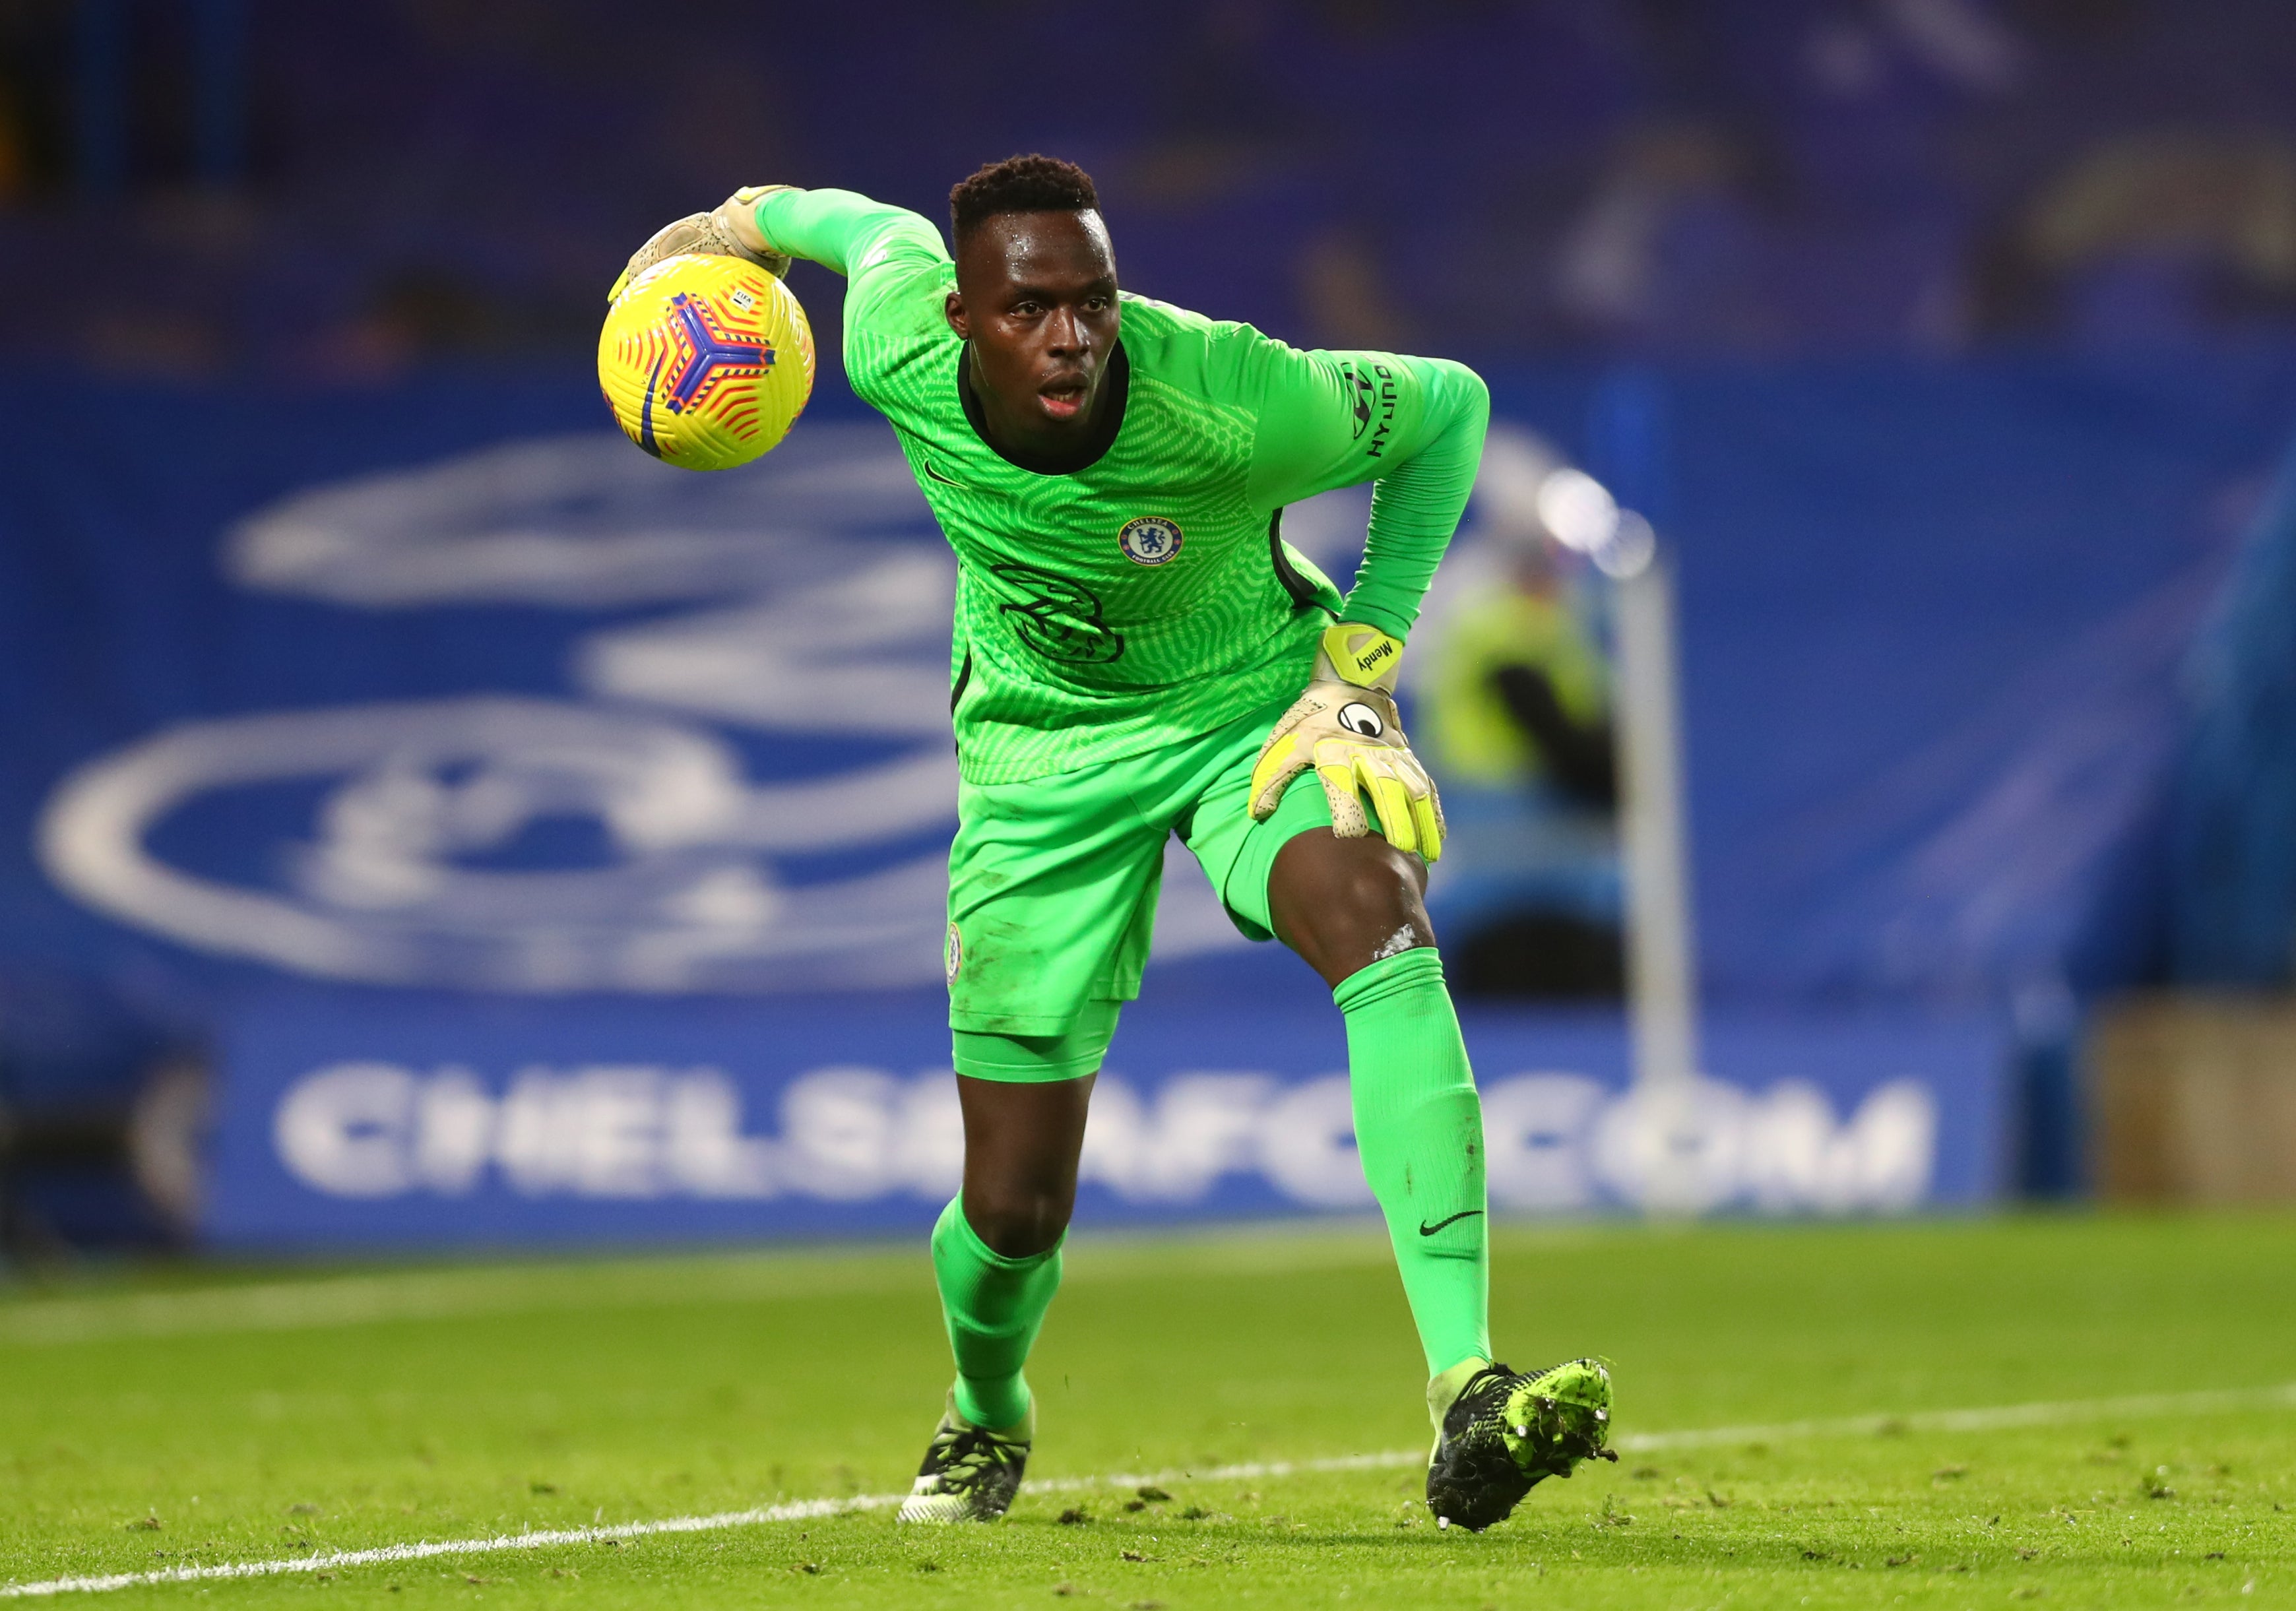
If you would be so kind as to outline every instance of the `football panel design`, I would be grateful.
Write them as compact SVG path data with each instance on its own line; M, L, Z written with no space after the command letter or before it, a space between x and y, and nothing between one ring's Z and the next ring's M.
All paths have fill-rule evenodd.
M620 427L640 447L666 462L696 469L728 468L754 460L783 440L808 402L816 362L809 324L800 305L783 283L744 260L724 257L687 256L663 260L632 282L611 310L601 335L598 365L602 389Z

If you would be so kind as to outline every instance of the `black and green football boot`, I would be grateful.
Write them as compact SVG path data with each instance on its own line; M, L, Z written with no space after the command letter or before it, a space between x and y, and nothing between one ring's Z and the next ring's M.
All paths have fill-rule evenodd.
M1501 1362L1476 1370L1442 1412L1427 1476L1427 1502L1439 1526L1459 1525L1478 1533L1505 1518L1533 1485L1549 1476L1567 1478L1583 1460L1618 1458L1605 1444L1610 1429L1611 1383L1608 1370L1599 1360L1582 1357L1531 1375L1518 1374Z
M975 1426L956 1412L952 1392L908 1497L896 1513L898 1523L950 1525L966 1522L993 1522L1005 1515L1020 1487L1033 1440L1035 1412L1033 1403L1024 1419L1014 1427L996 1430Z

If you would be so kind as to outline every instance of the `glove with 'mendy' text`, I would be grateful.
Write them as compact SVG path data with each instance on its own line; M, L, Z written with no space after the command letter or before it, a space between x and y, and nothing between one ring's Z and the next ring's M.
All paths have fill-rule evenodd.
M1252 773L1250 811L1254 821L1267 821L1292 780L1312 766L1329 800L1335 836L1359 838L1372 830L1362 800L1368 796L1381 831L1395 847L1432 862L1439 858L1445 830L1440 802L1431 778L1412 751L1401 727L1393 694L1403 644L1377 627L1341 621L1324 629L1310 683L1277 724L1264 745Z

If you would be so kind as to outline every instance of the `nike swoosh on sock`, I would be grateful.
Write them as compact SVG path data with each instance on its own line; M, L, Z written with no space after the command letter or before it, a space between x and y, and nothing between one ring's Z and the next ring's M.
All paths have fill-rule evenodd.
M1419 1234L1423 1237L1431 1236L1459 1220L1482 1214L1484 1210L1467 1210L1457 1213L1431 1225L1423 1221L1419 1227Z

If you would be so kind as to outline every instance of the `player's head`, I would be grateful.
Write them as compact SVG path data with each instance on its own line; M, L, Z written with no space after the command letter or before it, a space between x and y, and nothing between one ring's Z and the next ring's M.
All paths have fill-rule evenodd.
M957 286L947 301L947 322L972 347L972 377L994 428L1018 437L1013 446L1049 452L1089 435L1119 326L1116 266L1091 177L1071 163L1029 154L984 167L953 188L950 197Z

